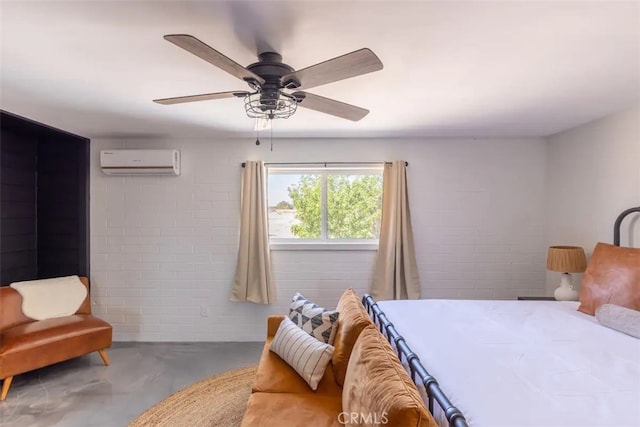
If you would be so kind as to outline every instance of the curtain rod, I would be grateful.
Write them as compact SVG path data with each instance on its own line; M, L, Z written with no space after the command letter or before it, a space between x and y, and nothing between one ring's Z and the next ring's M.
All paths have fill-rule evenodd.
M393 162L290 162L286 163L263 163L266 165L324 165L325 167L328 165L354 165L363 164L367 165L378 164L390 164ZM246 165L246 161L240 164L244 168ZM405 160L405 166L408 166L410 164Z

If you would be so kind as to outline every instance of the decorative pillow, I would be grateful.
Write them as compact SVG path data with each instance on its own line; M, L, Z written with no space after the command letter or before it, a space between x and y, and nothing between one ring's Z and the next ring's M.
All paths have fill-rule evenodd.
M612 304L604 304L596 309L595 316L599 323L605 326L632 336L636 338L640 338L640 311L630 309Z
M350 288L345 290L338 303L336 308L340 313L340 321L338 325L334 344L335 348L332 363L336 381L341 386L343 385L352 349L358 337L364 328L370 325L374 326L372 321L353 289Z
M284 317L270 345L270 350L278 355L298 373L308 384L315 391L324 374L327 365L330 361L334 351L334 346L320 342L298 327L288 318Z
M437 425L433 418L428 412L417 388L407 373L387 341L375 327L369 325L360 334L353 348L345 377L342 398L342 410L347 413L368 414L382 423L391 426L414 427L436 427Z
M24 315L35 320L42 320L67 316L75 314L81 306L87 296L87 289L78 276L68 276L63 277L10 283L10 285L22 296L22 311Z
M640 311L640 248L632 248L620 247L603 243L597 243L583 277L579 296L580 304L578 310L587 314L594 315L596 308L603 304L613 304Z
M322 342L329 344L333 344L337 327L339 312L323 308L308 300L300 293L296 293L292 299L290 306L289 318L299 327L312 336Z

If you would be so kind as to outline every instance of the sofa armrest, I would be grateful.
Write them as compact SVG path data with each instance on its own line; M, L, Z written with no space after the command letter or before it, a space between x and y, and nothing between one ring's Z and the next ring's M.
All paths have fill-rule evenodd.
M89 279L85 276L80 276L79 278L82 283L84 284L87 289L87 295L85 299L78 310L77 310L76 314L92 314L91 307L90 288L89 283Z
M280 324L284 318L286 316L282 315L272 315L268 317L267 322L267 337L274 337Z

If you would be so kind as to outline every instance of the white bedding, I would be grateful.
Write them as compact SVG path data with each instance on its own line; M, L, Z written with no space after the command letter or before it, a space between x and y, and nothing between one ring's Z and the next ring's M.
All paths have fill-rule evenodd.
M528 301L414 300L410 301L380 301L379 305L427 369L436 379L453 404L463 412L470 426L482 427L557 426L640 426L640 340L600 325L594 317L576 311L577 302ZM446 425L446 419L438 419L440 425Z

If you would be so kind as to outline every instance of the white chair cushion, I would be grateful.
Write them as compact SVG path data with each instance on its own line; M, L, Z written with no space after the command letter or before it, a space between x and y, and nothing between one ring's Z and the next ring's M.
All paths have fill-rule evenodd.
M68 316L76 313L87 296L87 290L84 284L80 280L78 276L69 276L57 278L18 282L10 284L22 297L22 311L25 316L37 320L44 320L52 318Z

